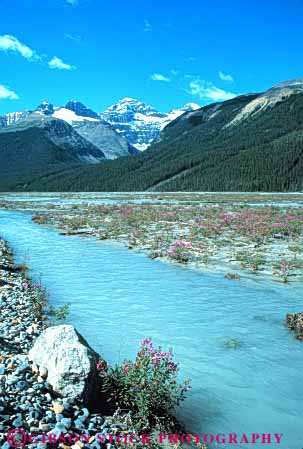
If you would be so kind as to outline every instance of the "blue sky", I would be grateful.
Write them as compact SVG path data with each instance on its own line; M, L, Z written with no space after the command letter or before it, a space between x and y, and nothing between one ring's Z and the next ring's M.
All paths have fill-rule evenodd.
M8 112L34 108L44 99L61 106L71 99L77 99L98 112L126 96L140 99L163 111L179 107L188 102L195 102L203 105L217 100L221 101L237 94L264 90L282 80L303 77L302 49L303 45L302 23L303 19L303 0L210 0L139 0L126 1L114 0L0 0L0 114Z

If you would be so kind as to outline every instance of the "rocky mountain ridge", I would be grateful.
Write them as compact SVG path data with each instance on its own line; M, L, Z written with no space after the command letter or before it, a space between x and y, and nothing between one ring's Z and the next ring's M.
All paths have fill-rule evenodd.
M104 130L104 134L113 136L110 131L118 133L120 137L116 136L116 140L119 141L118 146L123 149L121 154L114 150L107 153L110 159L124 155L128 153L125 149L128 142L130 155L136 152L134 148L140 151L147 149L153 141L158 139L163 128L185 112L198 109L200 106L194 103L188 103L179 109L175 109L167 113L160 112L151 106L145 103L129 97L125 97L101 113L98 113L86 107L83 103L74 100L67 102L65 106L55 106L47 101L43 101L34 111L24 111L6 114L0 118L0 129L9 126L13 125L18 121L26 119L30 114L34 112L41 115L51 116L65 121L74 127L76 127L78 132L82 129L86 128L86 138L96 144L94 137L89 138L89 136L99 134L102 127L92 125L84 126L85 123L94 122L108 127ZM82 126L78 125L82 122ZM125 139L124 143L121 139Z

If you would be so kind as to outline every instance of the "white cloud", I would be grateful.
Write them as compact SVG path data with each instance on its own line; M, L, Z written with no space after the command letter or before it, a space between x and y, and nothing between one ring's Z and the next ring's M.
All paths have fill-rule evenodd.
M81 36L82 35L75 34L65 33L64 36L65 38L75 42L78 43L80 43L82 39Z
M73 6L78 4L78 0L66 0L66 4L67 3L71 5L73 5Z
M219 78L224 81L229 82L234 82L234 79L232 75L224 73L225 72L219 71Z
M18 40L15 36L6 34L8 35L0 35L0 51L10 52L12 53L19 54L23 57L29 60L33 60L37 62L43 62L48 55L39 55L37 52ZM64 63L59 57L55 56L48 62L48 66L52 69L67 70L71 70L76 68L70 64ZM69 2L75 2L75 0L69 0ZM71 35L68 36L71 38Z
M151 80L155 81L159 81L170 82L171 81L170 78L167 77L159 73L156 73L152 74L150 78L151 78Z
M223 101L231 99L237 96L235 93L229 92L217 87L210 82L203 81L198 78L196 78L189 83L189 87L186 91L192 95L198 97L202 100L211 100L215 102L218 101Z
M0 50L5 51L9 51L14 53L18 53L22 56L27 59L31 59L37 56L34 50L22 43L15 37L11 35L0 35Z
M144 22L144 26L143 31L146 32L151 32L152 30L152 26L149 20L145 19Z
M69 64L63 62L59 57L55 56L48 62L48 64L51 69L66 70L71 70L75 69L75 67Z
M15 92L8 88L2 85L0 85L0 100L2 99L6 99L15 100L19 99L19 97Z

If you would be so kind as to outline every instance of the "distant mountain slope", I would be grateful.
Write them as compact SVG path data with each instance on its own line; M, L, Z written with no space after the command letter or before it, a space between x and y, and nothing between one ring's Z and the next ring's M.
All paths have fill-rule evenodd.
M22 140L22 132L30 129L43 131L46 139L48 139L55 145L65 151L75 160L82 162L95 163L105 158L104 153L91 143L78 134L73 127L63 120L57 119L51 116L42 116L36 112L29 115L29 116L22 120L17 121L15 124L0 130L0 140L3 135L12 136L16 132L20 141ZM35 140L31 143L34 147ZM38 144L37 146L37 151L39 151Z
M127 191L144 190L173 191L178 190L239 191L275 191L302 190L303 182L303 81L295 80L276 86L265 93L245 95L220 103L212 104L193 112L186 113L167 126L162 132L160 141L145 152L134 158L127 157L114 161L108 161L94 166L78 167L66 173L63 180L55 174L29 183L28 190L39 190Z
M88 164L100 162L104 159L104 154L96 147L81 136L67 123L61 120L48 116L43 116L34 113L29 115L24 119L16 122L15 124L4 128L0 130L0 167L1 179L0 184L4 184L10 186L24 177L29 177L31 178L35 175L63 168L72 167L82 164Z
M118 157L126 156L131 154L133 155L138 154L138 150L133 147L121 136L115 131L113 129L111 125L100 121L96 122L80 122L74 124L74 128L80 135L93 144L105 154L106 159L115 159Z
M64 151L52 142L47 135L44 129L32 127L24 130L0 133L0 165L1 169L0 186L1 190L11 190L16 184L20 184L21 188L26 188L27 179L35 180L36 176L40 176L45 172L50 173L54 170L59 170L68 167L70 168L78 165L79 161L76 156L68 151Z

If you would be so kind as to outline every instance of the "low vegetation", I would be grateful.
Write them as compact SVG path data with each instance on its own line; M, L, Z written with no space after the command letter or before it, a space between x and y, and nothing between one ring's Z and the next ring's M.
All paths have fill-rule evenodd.
M192 201L164 201L154 200L147 204L130 203L107 205L92 205L86 204L52 208L45 213L34 215L33 220L40 224L49 223L66 235L77 234L91 235L101 239L109 239L121 241L131 249L137 248L148 252L151 258L162 258L176 263L200 266L224 271L228 279L240 279L240 275L232 272L239 270L258 275L272 275L279 281L286 283L303 276L303 213L301 208L282 206L251 206L244 203L198 203L192 197Z
M176 430L177 422L173 415L176 407L185 399L187 391L191 388L189 379L178 384L178 374L179 368L178 364L174 362L172 350L164 352L161 347L155 348L150 338L142 340L135 361L127 360L113 368L109 367L105 361L101 359L97 364L97 368L102 379L103 390L109 400L114 406L132 411L132 415L136 428L141 432L148 432L152 430Z

